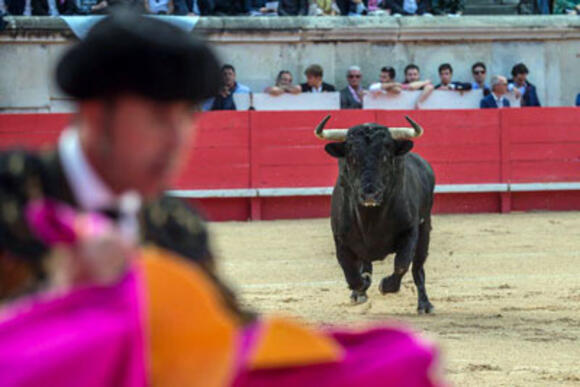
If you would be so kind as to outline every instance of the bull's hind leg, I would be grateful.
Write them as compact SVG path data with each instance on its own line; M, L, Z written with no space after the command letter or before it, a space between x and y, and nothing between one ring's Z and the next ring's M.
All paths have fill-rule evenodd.
M349 248L337 245L337 258L342 269L349 287L352 291L350 298L352 303L358 304L366 302L368 299L366 292L370 285L370 275L363 275L363 271L365 268L364 263L361 267L361 262L354 253L352 253Z
M420 227L419 232L419 236L415 255L412 267L412 274L418 293L418 313L420 314L432 312L434 308L428 298L425 286L425 279L424 264L427 258L430 239L430 234L431 226L429 217Z

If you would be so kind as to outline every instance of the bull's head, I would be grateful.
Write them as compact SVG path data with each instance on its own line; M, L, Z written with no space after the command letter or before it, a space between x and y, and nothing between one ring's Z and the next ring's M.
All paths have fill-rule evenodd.
M413 128L401 127L387 127L373 123L369 123L355 126L348 129L323 129L330 116L326 116L315 129L315 135L320 139L338 141L326 144L325 149L328 154L339 159L340 173L357 198L359 204L366 207L373 207L381 205L387 192L391 191L399 183L403 172L402 168L401 157L411 150L413 146L412 138L416 138L422 135L424 129L407 116L406 118Z

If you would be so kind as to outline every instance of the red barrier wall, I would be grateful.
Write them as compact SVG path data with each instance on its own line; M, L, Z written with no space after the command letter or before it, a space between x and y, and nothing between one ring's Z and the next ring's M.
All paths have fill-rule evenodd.
M439 184L515 183L528 182L580 182L580 108L527 108L526 109L413 111L335 111L326 127L345 127L372 121L391 126L408 126L403 115L409 114L426 129L424 136L415 142L415 150L432 164ZM319 111L301 112L206 112L200 118L196 141L183 168L174 185L174 189L215 189L238 188L316 187L332 186L337 176L337 162L323 151L324 143L313 136L313 128L327 113ZM434 211L440 213L456 212L463 213L538 209L545 210L563 210L580 209L580 191L544 192L474 193L437 194ZM328 216L330 199L326 196L311 197L234 198L193 200L214 220L230 220L293 218ZM71 118L67 114L2 114L0 118L0 146L4 148L16 145L35 148L54 144L60 131Z

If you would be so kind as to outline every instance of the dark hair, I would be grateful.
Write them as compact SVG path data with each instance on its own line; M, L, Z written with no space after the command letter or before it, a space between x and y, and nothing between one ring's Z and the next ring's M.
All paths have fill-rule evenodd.
M306 69L304 74L308 76L309 75L320 77L324 76L323 75L323 69L320 65L316 64L309 65Z
M473 73L473 71L478 67L482 67L486 72L486 67L484 63L482 62L477 62L473 64L471 69Z
M278 74L276 78L276 84L278 84L280 82L281 78L284 74L290 74L290 76L292 76L291 72L287 70L281 70Z
M412 69L416 69L419 73L420 72L420 68L416 65L414 64L410 64L406 66L404 70L404 74L406 75L408 71L408 70Z
M453 72L452 66L448 63L444 63L439 66L438 71L440 74L443 70L447 70L446 69L450 71L450 73L454 73Z
M230 64L224 64L221 69L222 72L228 69L232 70L235 73L236 72L234 66Z
M519 74L527 74L529 73L528 69L524 63L517 63L512 69L511 73L513 77L515 77Z
M385 72L389 74L389 77L394 80L396 75L395 69L394 68L389 66L384 66L386 67L381 68L381 72Z
M109 99L122 94L132 94L158 101L170 101L187 100L196 103L216 94L219 88L221 76L217 59L207 44L181 29L158 18L144 17L124 9L120 9L111 15L101 20L91 29L86 38L70 48L57 65L56 74L56 82L64 92L78 100L99 99Z

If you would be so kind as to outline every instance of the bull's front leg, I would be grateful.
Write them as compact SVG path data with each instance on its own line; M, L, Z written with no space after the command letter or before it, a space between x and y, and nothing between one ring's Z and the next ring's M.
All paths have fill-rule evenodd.
M379 289L382 294L399 292L402 278L409 268L412 260L415 254L418 238L418 227L415 227L400 238L403 238L399 241L394 262L394 270L393 274L382 279L379 285Z
M365 303L368 299L366 291L370 286L371 282L371 278L370 273L361 273L361 263L355 254L345 246L337 245L337 258L345 276L345 278L349 287L352 291L350 298L352 303L356 304Z

